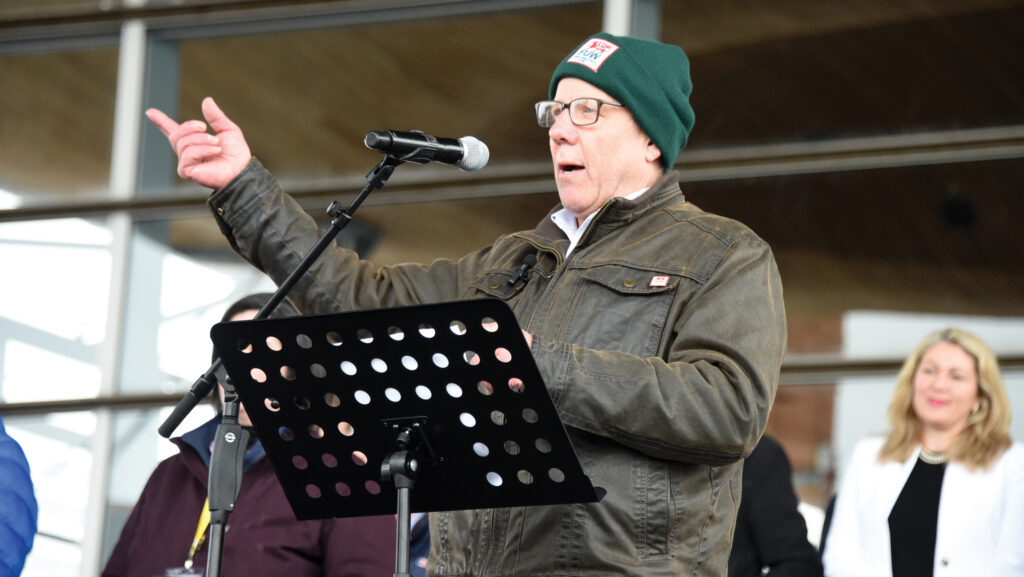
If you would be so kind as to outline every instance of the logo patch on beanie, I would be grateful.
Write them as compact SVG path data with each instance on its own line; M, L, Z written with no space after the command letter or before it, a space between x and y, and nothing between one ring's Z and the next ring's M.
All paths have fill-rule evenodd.
M603 64L619 47L615 44L599 38L594 38L589 40L567 59L567 62L580 64L586 66L596 73Z

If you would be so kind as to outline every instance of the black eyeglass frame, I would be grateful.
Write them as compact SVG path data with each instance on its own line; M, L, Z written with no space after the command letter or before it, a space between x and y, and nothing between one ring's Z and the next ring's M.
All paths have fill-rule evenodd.
M538 125L545 128L550 128L554 124L558 117L563 111L568 110L570 121L576 126L587 126L595 124L599 120L601 107L603 105L609 105L617 107L625 107L620 103L610 102L598 98L590 97L583 97L572 100L568 103L552 100L545 100L535 103L535 112L537 119ZM573 115L574 104L581 101L591 101L596 103L596 108L593 121L580 123ZM548 107L551 105L556 105L560 106L558 114L541 114L542 107ZM546 121L550 118L550 122Z

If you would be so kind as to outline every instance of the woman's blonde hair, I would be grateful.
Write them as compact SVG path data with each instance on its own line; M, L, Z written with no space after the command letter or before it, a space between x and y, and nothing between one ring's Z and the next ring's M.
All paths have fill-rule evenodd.
M975 359L979 399L977 410L972 410L965 429L960 433L948 452L950 459L962 463L970 469L986 468L993 464L1012 443L1009 433L1011 417L1009 400L1001 376L996 356L984 341L970 332L957 328L947 328L929 334L905 361L900 371L888 411L888 417L892 428L879 455L880 461L906 460L921 441L920 422L913 408L913 379L923 356L931 347L941 342L946 342L959 346Z

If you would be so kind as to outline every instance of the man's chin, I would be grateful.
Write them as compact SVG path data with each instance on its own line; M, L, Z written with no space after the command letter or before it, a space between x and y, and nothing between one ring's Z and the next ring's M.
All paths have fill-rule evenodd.
M569 210L574 214L578 214L582 211L586 209L588 205L584 201L587 195L586 191L577 186L559 183L558 189L560 201L563 207Z

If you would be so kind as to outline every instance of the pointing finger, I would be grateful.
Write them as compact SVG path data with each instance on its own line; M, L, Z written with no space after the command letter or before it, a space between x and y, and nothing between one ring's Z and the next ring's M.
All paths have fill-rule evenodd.
M156 108L151 108L144 111L147 117L165 136L169 136L172 131L178 128L178 123Z

